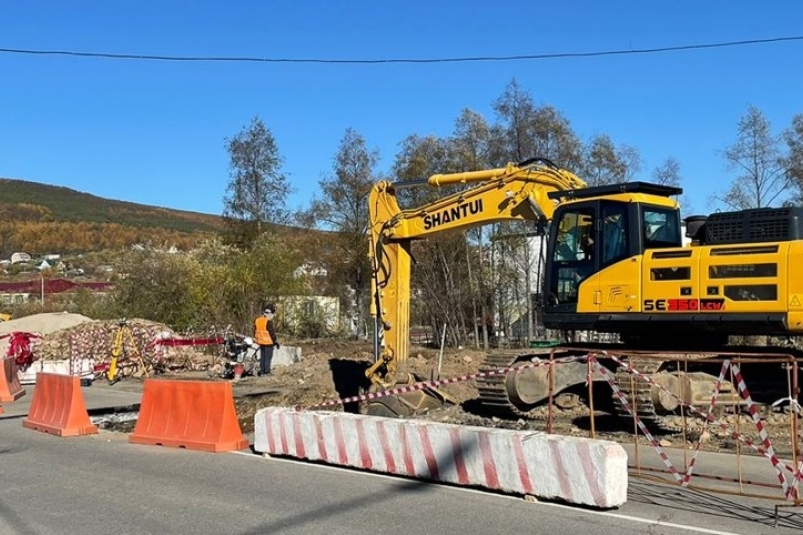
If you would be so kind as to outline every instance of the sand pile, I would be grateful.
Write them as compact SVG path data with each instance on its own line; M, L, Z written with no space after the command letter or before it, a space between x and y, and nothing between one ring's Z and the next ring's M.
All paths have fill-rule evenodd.
M47 335L54 332L86 323L91 322L91 318L78 314L62 312L63 313L41 313L23 317L0 323L0 336L16 332L32 333L40 335ZM7 355L9 343L9 337L0 339L0 355L5 356Z
M44 334L48 334L63 329L73 327L87 322L94 321L90 318L79 314L63 313L41 313L23 317L0 323L0 335L15 332L24 332Z

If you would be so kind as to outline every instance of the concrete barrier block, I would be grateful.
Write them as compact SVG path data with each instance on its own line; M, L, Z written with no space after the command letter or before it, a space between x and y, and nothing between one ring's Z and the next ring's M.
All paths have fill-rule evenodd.
M274 349L273 357L271 363L271 367L282 366L286 366L300 362L302 357L302 351L301 347L280 345L278 349Z
M71 369L71 362L69 359L55 360L36 360L24 371L18 372L20 384L27 385L35 384L37 374L41 372L65 375L77 375L83 378L91 378L94 376L93 365L93 360L84 358L79 361L73 361L74 369Z
M338 412L299 411L284 407L268 407L256 412L254 448L257 452L290 457L464 486L479 487L515 494L527 495L601 508L614 508L626 503L628 480L626 451L614 442L531 432L456 425L418 420L395 419Z

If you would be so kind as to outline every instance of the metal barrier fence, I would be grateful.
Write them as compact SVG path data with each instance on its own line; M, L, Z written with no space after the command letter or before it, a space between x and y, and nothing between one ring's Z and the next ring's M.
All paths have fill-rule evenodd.
M603 381L610 386L616 403L633 422L632 435L634 453L630 467L636 476L654 478L684 488L784 501L775 508L803 505L799 490L803 474L800 446L799 372L801 359L786 353L735 353L657 355L649 352L625 352L598 351L587 353L589 438L598 438L597 419L594 384ZM745 366L752 366L762 372L778 367L775 371L785 375L785 385L774 384L776 389L782 386L785 395L767 404L758 403L748 387L751 377L744 370ZM726 459L733 464L727 474L701 471L699 457L705 437L715 436L727 440L733 451ZM675 430L667 430L644 416L640 403L648 404L655 398L664 406L674 407L672 418L680 421ZM547 423L547 432L553 433L558 410L553 402L558 393L553 388L554 368L565 361L555 356L557 351L588 351L584 349L562 347L551 351L548 364L550 378ZM700 373L689 368L704 365L719 371L698 384L710 389L706 392L695 391L691 375ZM681 437L682 451L668 449L659 437L661 432ZM693 478L732 484L735 488L714 487L691 483ZM645 446L654 451L660 461L659 466L650 466L649 458L641 456ZM767 474L755 474L756 460L765 458ZM671 373L656 374L661 362ZM779 489L781 494L772 494L755 489ZM641 370L632 362L643 363L647 370ZM719 472L724 465L721 461L715 469Z

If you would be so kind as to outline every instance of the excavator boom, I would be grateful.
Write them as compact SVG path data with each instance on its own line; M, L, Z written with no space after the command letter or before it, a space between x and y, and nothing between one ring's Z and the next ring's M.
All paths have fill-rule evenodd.
M527 220L547 222L552 217L557 201L549 198L550 193L585 187L585 183L577 176L543 159L532 159L517 165L509 164L504 168L449 174L435 174L425 181L410 183L377 182L369 195L369 259L372 267L371 308L376 324L375 362L365 373L377 388L388 388L400 383L399 365L408 359L411 261L410 247L413 240L427 238L446 231L473 227L501 221ZM397 199L397 188L422 184L438 187L459 184L477 184L465 190L451 194L419 208L401 210Z

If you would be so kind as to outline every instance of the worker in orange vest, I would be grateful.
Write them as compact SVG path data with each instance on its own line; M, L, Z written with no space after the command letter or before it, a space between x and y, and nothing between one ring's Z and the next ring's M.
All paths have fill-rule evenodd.
M273 320L275 313L275 304L266 304L263 308L263 314L257 317L254 322L255 330L255 341L260 347L260 367L258 376L271 375L271 363L273 356L274 349L280 347L275 331Z

